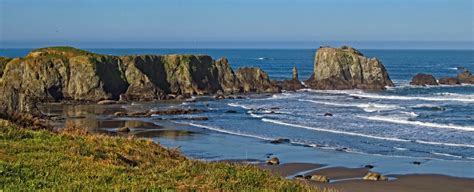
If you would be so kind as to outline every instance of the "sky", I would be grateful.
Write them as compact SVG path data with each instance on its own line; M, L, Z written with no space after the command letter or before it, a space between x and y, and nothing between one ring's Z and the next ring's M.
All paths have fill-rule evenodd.
M254 46L283 47L314 46L315 42L342 43L348 42L368 46L381 46L394 45L412 47L435 47L439 46L473 48L474 36L474 0L0 0L0 47L32 47L56 45L74 45L82 47L194 47L217 47L222 46L237 47Z

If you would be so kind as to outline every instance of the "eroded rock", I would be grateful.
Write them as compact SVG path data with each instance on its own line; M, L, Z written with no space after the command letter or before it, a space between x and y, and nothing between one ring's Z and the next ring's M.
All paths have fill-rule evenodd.
M314 65L314 72L310 79L305 82L308 87L315 89L333 89L337 90L342 89L358 89L381 90L385 89L386 86L394 86L383 64L377 58L368 58L364 56L357 50L348 46L344 46L340 48L321 47L317 50Z
M438 85L438 84L435 77L433 75L429 74L426 74L420 73L416 75L412 78L412 79L410 83L412 85L424 86L429 85Z

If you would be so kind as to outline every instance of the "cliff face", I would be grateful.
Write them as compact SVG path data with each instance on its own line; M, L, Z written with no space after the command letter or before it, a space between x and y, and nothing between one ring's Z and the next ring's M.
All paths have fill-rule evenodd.
M314 72L311 78L306 83L310 88L319 89L367 89L378 90L385 89L385 86L395 86L390 79L386 70L382 63L377 59L364 57L358 50L345 46L340 48L332 48L326 47L318 49L316 53L314 65Z
M211 94L221 91L225 93L256 92L272 92L280 90L269 82L268 75L259 69L243 70L235 74L225 58L215 61L210 57L203 55L156 55L126 56L120 57L96 54L81 50L68 47L53 47L34 50L24 58L8 59L0 59L0 66L5 68L0 83L0 111L13 112L32 112L37 102L66 100L95 101L107 99L121 99L127 101L150 101L164 99L167 94L184 95L200 95Z

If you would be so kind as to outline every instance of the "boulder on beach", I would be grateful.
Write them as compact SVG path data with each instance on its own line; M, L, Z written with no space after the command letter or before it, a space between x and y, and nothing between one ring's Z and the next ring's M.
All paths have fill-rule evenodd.
M435 77L433 75L429 74L426 74L420 73L416 75L411 79L410 85L424 86L429 85L438 85L438 84Z
M394 86L383 64L376 58L367 58L356 49L346 46L339 48L322 47L317 50L314 63L314 74L305 82L308 87L315 89L331 90L350 89L382 90L387 86Z
M120 127L122 128L118 128L117 131L118 132L126 133L130 132L130 128L126 127Z
M274 157L270 159L265 162L269 165L279 165L280 163L279 159L276 157Z
M327 176L321 175L312 175L311 178L312 181L315 181L324 183L328 183L330 180Z
M388 178L378 173L372 172L368 172L363 178L364 180L375 181L387 181L388 179Z

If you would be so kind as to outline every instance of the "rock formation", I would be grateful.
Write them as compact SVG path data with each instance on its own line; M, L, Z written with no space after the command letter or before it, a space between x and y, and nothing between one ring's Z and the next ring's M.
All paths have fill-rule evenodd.
M275 81L275 85L276 83L282 90L291 91L296 91L300 89L303 89L304 87L300 81L299 81L297 68L295 67L293 67L292 74L292 78L291 80L287 80Z
M270 81L267 74L258 68L243 68L234 73L225 58L215 61L210 56L202 55L163 55L119 56L101 55L69 47L52 47L34 50L25 57L12 59L0 58L0 64L3 74L0 80L0 112L32 112L37 102L69 100L95 102L109 99L116 100L121 99L125 101L150 101L164 99L169 95L174 95L181 98L192 95L204 95L213 94L219 91L226 93L271 92L278 92L280 89Z
M458 79L460 83L469 84L474 84L474 76L468 71L466 70L464 71L457 76L457 80Z
M429 85L438 85L437 81L433 75L420 73L416 75L412 78L412 79L410 83L412 85L424 86Z
M350 47L344 46L340 48L321 47L316 53L314 65L314 73L306 83L310 88L317 89L356 89L354 88L360 89L381 90L388 86L394 86L384 66L378 59L365 57L357 50Z
M472 76L471 72L470 72L466 70L459 74L455 77L446 77L442 78L437 81L436 80L434 76L429 74L418 74L413 77L411 82L409 83L412 85L423 85L421 86L430 85L436 85L440 84L447 85L470 84L474 84L474 76Z

